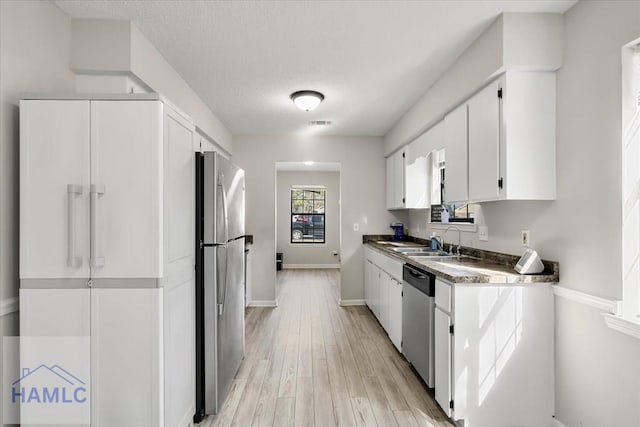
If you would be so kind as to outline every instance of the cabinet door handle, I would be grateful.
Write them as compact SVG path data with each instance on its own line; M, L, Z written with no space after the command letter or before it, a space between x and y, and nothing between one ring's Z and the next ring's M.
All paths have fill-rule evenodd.
M83 194L83 189L81 185L67 184L67 210L68 220L67 237L68 241L67 256L67 266L74 268L79 268L82 264L82 257L76 256L76 238L75 234L76 224L76 196Z
M97 211L98 197L105 194L105 185L100 185L92 184L90 188L90 213L91 211L90 220L91 244L90 254L91 258L91 267L103 267L105 264L105 256L98 256L98 213Z

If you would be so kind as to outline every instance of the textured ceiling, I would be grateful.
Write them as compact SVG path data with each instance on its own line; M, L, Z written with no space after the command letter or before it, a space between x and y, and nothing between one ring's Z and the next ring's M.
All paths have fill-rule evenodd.
M501 12L545 12L562 13L574 4L575 0L449 1L119 1L77 1L59 0L55 3L72 17L127 19L135 23L229 129L234 134L267 134L308 133L354 135L384 135L396 122ZM299 111L288 98L293 91L311 89L323 92L326 98L316 110L308 112ZM332 120L328 127L308 127L309 120Z

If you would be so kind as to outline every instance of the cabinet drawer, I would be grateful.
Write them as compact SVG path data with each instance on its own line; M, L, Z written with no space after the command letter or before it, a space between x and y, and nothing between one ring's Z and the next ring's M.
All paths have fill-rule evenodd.
M451 313L451 285L447 282L443 281L439 279L436 279L435 288L435 302L436 306L441 308L444 312Z
M402 273L403 263L390 257L383 254L369 247L365 247L365 257L370 261L388 274L402 284Z

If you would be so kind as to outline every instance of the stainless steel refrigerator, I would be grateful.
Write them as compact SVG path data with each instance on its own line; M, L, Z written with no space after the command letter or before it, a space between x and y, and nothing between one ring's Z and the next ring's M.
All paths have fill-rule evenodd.
M244 171L214 152L196 153L196 349L196 412L193 419L197 422L207 415L218 413L229 391L233 379L244 356L244 217L245 213L244 188Z

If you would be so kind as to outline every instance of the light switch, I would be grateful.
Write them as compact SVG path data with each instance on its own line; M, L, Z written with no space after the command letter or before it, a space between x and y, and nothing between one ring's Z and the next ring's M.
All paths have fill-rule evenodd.
M359 232L359 223L357 222L356 221L353 225L353 231L357 232L358 230Z

